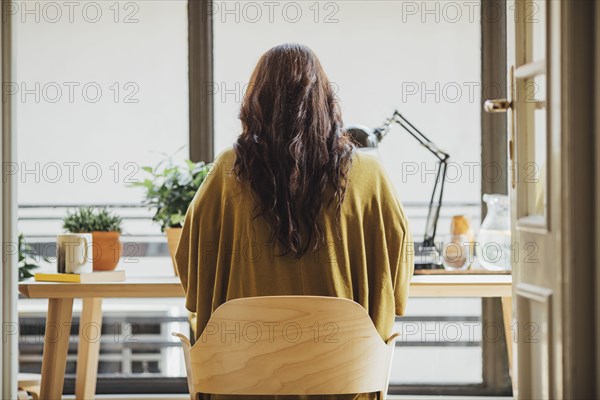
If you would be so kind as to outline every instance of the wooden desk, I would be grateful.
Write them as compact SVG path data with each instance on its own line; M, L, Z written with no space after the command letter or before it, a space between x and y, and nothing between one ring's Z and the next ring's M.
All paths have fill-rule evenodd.
M42 364L41 399L59 399L62 395L72 316L74 298L83 298L83 307L80 319L79 342L76 375L76 399L92 399L95 393L100 342L99 337L102 320L102 298L161 298L184 297L184 292L177 277L159 277L142 279L129 279L125 282L83 284L36 282L24 282L19 285L19 291L28 298L49 299ZM508 275L415 275L411 283L410 297L497 297L502 299L505 330L509 352L509 362L512 366L512 358L510 329L512 314L512 277Z

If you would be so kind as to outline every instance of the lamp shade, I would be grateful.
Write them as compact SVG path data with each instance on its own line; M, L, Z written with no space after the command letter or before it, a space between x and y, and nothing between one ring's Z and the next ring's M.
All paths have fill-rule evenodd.
M373 130L373 129L360 125L348 125L345 129L351 137L357 146L361 148L377 148L379 141Z

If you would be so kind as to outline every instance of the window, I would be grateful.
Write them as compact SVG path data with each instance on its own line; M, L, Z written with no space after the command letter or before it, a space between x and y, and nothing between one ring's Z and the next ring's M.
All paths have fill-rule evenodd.
M173 274L164 239L157 224L151 221L151 212L141 205L142 191L127 185L142 178L141 166L158 164L167 154L182 159L187 155L188 135L188 56L187 1L167 1L67 2L14 1L17 74L10 90L16 101L16 127L19 146L18 162L19 229L30 243L43 252L52 253L56 234L62 232L62 219L67 211L81 205L107 205L124 218L123 237L126 257L120 263L129 276ZM119 390L123 393L132 383L114 384L115 380L185 376L181 352L170 333L188 329L187 314L180 299L105 301L104 325L100 359L98 391ZM34 300L20 300L19 309L23 329L20 345L21 372L39 372L46 303ZM68 360L66 387L71 386L75 362L73 345ZM176 383L185 390L185 378L179 378ZM75 316L81 308L76 301Z
M186 1L145 1L141 2L79 2L71 9L56 3L17 2L18 22L15 27L18 51L16 58L16 82L12 82L17 114L20 170L19 203L73 204L139 203L141 191L127 187L126 182L140 178L139 166L155 164L164 157L160 153L172 154L188 143L187 17Z
M28 2L17 3L17 72L12 88L17 101L17 128L19 144L19 228L31 242L42 245L53 242L67 208L87 204L110 205L125 217L123 242L135 243L135 262L125 266L129 275L171 273L164 238L150 219L151 213L139 206L143 193L126 185L139 179L141 165L153 165L188 144L189 117L194 111L188 105L188 26L186 0L130 2L82 2L75 5ZM481 25L487 1L458 3L439 1L251 2L215 1L200 14L213 16L213 82L199 82L200 101L214 99L214 154L233 144L241 129L237 116L248 80L259 56L271 47L288 41L306 44L317 53L336 91L346 123L377 127L396 109L451 156L437 239L442 241L450 228L451 215L467 214L476 231L480 219L482 134L481 129L481 93L498 87L482 87ZM400 341L391 378L392 389L422 385L481 385L485 376L481 301L474 299L413 299L396 327L407 339ZM186 389L183 368L166 369L181 353L165 335L188 325L181 299L149 301L106 302L104 334L118 338L133 333L142 340L136 346L122 340L102 345L98 392L126 392L133 382L144 382L144 387L157 394L157 385L169 392ZM411 220L415 241L423 237L428 202L435 182L436 159L397 126L388 135L378 151ZM40 334L43 306L27 299L18 305L30 339ZM40 341L29 343L27 338L21 342L21 370L35 371L41 359ZM409 369L402 359L416 360ZM187 157L185 148L177 157Z

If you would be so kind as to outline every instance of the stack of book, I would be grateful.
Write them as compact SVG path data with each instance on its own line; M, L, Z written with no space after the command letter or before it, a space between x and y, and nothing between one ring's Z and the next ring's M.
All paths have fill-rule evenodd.
M118 270L116 271L105 271L79 274L61 273L36 273L34 276L35 281L44 282L55 282L78 283L92 283L115 282L120 282L125 280L125 270Z

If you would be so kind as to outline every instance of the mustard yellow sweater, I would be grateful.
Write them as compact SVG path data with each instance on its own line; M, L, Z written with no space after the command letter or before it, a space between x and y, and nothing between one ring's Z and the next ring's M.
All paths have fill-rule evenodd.
M334 204L324 210L321 221L327 245L315 252L309 252L299 259L277 256L282 250L269 242L270 228L262 218L254 218L254 201L249 185L238 183L232 170L236 155L231 147L218 155L210 174L201 186L188 210L176 255L176 263L185 293L187 309L197 313L196 333L199 337L214 310L226 301L242 297L278 295L309 295L342 297L354 300L366 309L383 339L387 339L391 332L395 315L403 315L406 304L409 284L414 269L412 239L403 209L394 192L394 188L376 156L355 152L349 173L346 197L342 205L339 229L341 239L336 233ZM310 399L376 399L375 394L332 396L303 396ZM245 396L208 396L204 399L249 398ZM298 399L302 396L278 396L287 399ZM272 400L276 396L259 397Z

